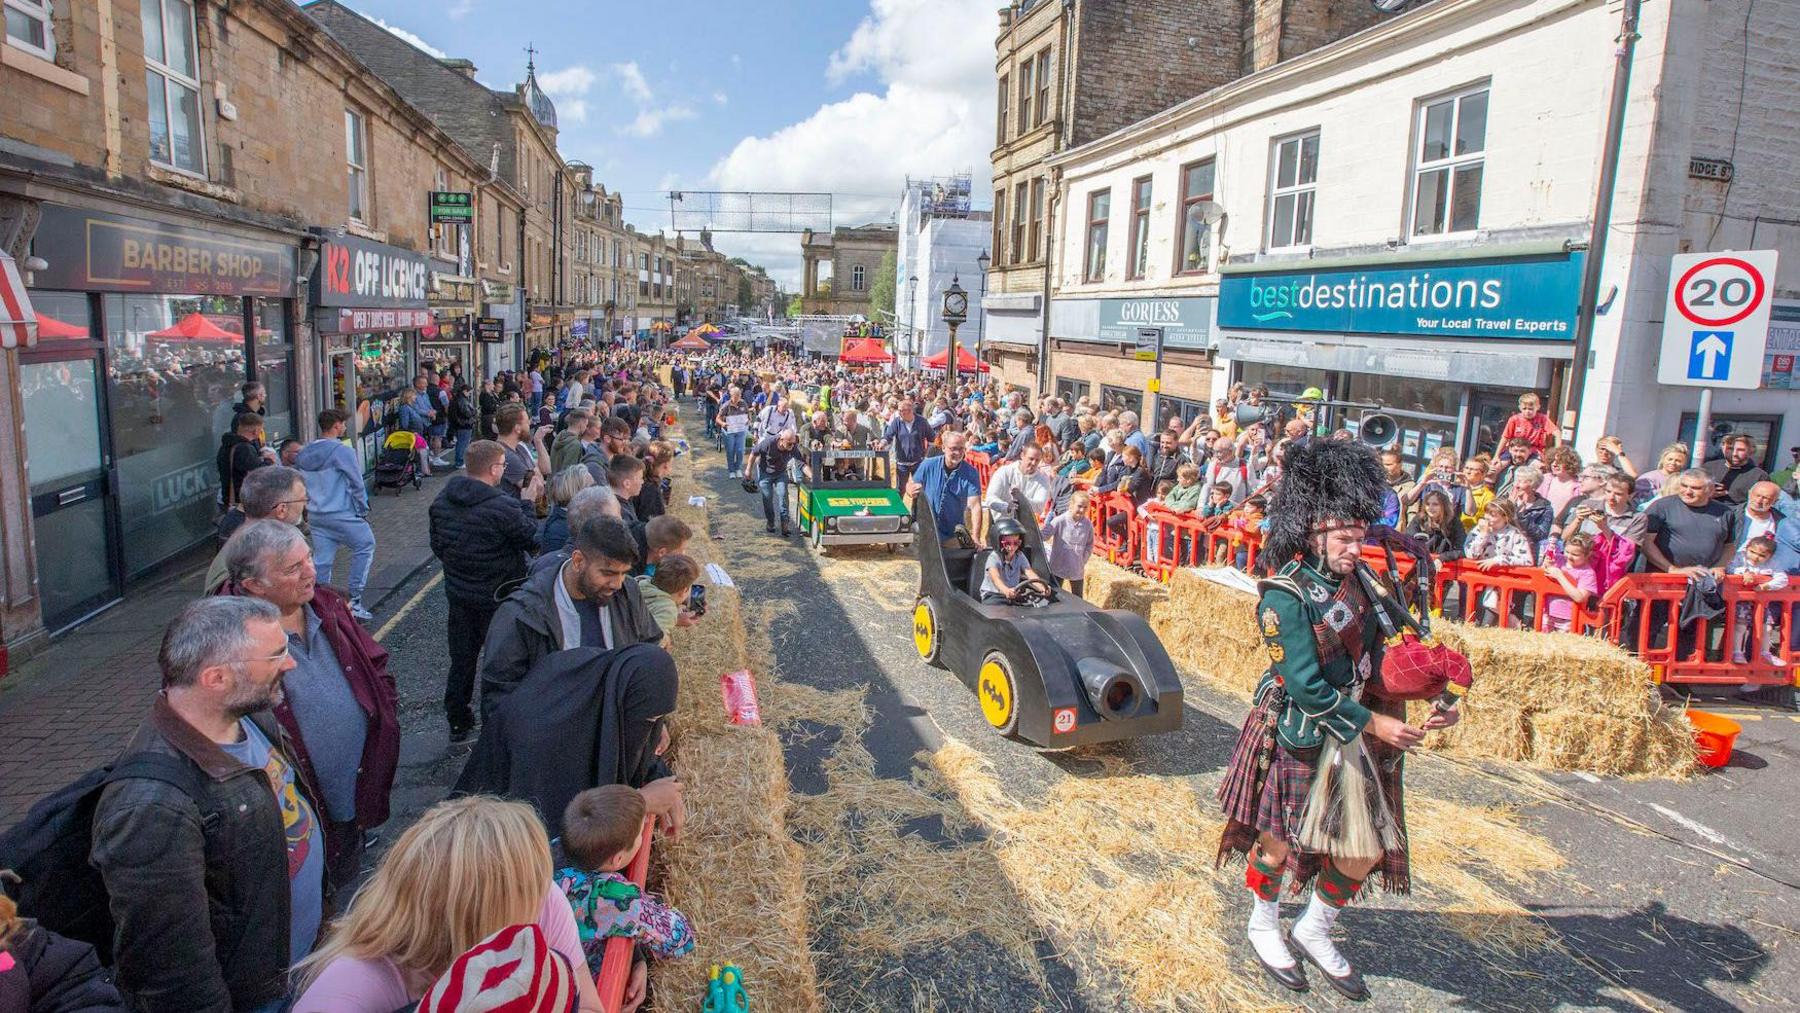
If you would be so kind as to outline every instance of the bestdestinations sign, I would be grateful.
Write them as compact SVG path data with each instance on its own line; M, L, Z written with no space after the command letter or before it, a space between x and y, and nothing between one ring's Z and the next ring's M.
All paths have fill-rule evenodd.
M1298 271L1232 272L1220 278L1218 326L1242 329L1560 341L1573 341L1580 289L1583 253L1575 252L1548 256L1422 263L1389 268L1359 266Z

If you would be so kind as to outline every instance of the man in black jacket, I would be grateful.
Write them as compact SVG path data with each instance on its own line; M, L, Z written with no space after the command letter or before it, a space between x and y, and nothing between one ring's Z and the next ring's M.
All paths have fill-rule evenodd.
M646 607L636 581L629 578L639 560L638 544L624 523L611 517L592 517L570 527L569 558L559 566L539 569L507 597L493 617L482 667L482 713L489 716L503 697L517 687L539 660L552 652L578 646L620 648L637 643L661 643L663 632Z
M223 435L214 459L220 483L219 501L222 509L237 505L243 479L252 470L275 463L275 453L262 447L264 416L247 410L235 416L231 431Z
M536 469L530 472L523 488L514 496L500 487L506 464L506 447L486 440L473 443L466 453L467 475L453 476L429 509L431 550L442 562L445 581L450 662L444 701L453 744L472 740L475 718L471 704L478 658L505 587L527 575L528 555L537 549L537 525L528 508L541 490L542 480Z
M293 666L277 608L264 601L242 597L209 597L184 607L165 632L158 659L164 686L124 753L158 753L192 766L199 793L151 778L125 778L106 787L94 812L91 860L105 883L114 920L116 982L139 1013L227 1013L282 1009L289 967L311 952L325 914L325 845L314 792L269 710L283 701L282 678Z

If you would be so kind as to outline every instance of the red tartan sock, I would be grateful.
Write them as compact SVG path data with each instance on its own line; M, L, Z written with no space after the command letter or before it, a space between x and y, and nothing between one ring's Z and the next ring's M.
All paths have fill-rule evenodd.
M1249 860L1246 870L1245 884L1247 888L1262 901L1273 901L1278 898L1285 869L1280 865L1271 865L1264 863L1259 849Z
M1333 864L1327 863L1319 873L1315 883L1316 894L1326 904L1335 908L1343 908L1353 900L1363 884L1363 880L1347 876Z

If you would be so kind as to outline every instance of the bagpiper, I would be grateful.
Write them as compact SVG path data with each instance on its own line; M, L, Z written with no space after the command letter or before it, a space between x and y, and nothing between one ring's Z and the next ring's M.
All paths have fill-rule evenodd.
M1362 560L1373 524L1382 514L1385 480L1374 453L1361 444L1315 438L1290 450L1268 511L1269 528L1263 556L1277 572L1259 583L1256 618L1271 664L1260 681L1218 795L1227 823L1217 852L1220 863L1246 856L1246 885L1253 896L1247 935L1257 960L1278 983L1297 992L1309 988L1300 960L1313 964L1335 990L1354 1001L1369 998L1368 987L1330 938L1336 918L1378 868L1384 889L1399 894L1410 890L1402 791L1402 757L1430 731L1456 723L1460 696L1470 683L1468 661L1429 639L1426 601L1412 617L1396 576L1380 576ZM1294 896L1308 896L1290 935L1282 932L1279 900L1285 878ZM1406 699L1435 699L1434 710L1420 727L1406 723ZM1429 566L1427 555L1418 554L1414 569Z

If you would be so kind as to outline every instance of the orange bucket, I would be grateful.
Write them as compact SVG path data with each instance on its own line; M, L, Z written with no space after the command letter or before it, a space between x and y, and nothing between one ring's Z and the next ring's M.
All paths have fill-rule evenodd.
M1703 765L1716 768L1725 766L1731 757L1735 740L1741 730L1741 725L1727 718L1708 712L1690 709L1685 713L1694 729L1698 750L1698 760Z

